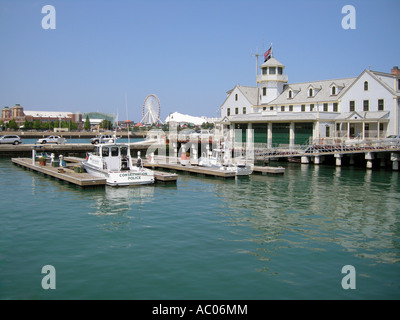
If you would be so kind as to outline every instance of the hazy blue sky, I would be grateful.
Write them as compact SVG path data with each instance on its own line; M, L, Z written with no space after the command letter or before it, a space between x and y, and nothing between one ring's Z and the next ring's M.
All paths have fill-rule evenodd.
M37 0L0 0L0 107L13 105L18 102L27 110L52 110L80 112L96 111L119 114L120 121L126 119L125 94L127 95L128 115L131 120L140 121L143 101L148 94L155 94L160 98L162 119L176 111L193 115L215 117L229 90L237 84L255 86L255 58L251 56L257 51L261 54L273 43L274 57L284 64L290 83L358 76L369 66L374 70L389 72L393 66L400 65L399 18L400 0L344 0L242 0L118 0L114 1L96 0ZM42 7L48 4L56 8L56 30L42 29ZM342 29L343 5L353 5L356 10L356 30Z

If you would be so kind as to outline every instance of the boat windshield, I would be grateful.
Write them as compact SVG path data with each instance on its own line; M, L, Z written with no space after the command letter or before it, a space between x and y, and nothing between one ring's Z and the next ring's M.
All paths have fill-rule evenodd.
M120 148L121 156L127 156L128 154L128 147L124 146L123 146Z
M104 157L108 157L109 155L109 148L107 147L103 147L102 150L102 156Z
M119 148L117 147L111 147L111 156L114 157L118 157L119 153Z
M96 156L99 156L100 155L99 151L99 147L95 147L95 148L92 154Z

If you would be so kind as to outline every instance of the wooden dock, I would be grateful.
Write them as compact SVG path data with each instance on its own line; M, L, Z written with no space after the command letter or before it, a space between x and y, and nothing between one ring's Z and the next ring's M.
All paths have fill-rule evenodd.
M266 174L284 174L285 170L285 168L284 167L280 167L262 166L254 166L253 168L253 172L257 173Z
M176 183L177 179L178 179L178 175L173 173L168 173L159 171L155 171L153 170L156 183L157 182L172 183ZM79 163L80 164L84 159L77 157L66 157L63 159L67 162L75 163Z
M211 168L195 166L184 166L180 164L176 163L177 164L171 163L148 163L146 160L142 165L148 168L153 169L159 168L164 169L176 171L192 173L202 175L218 177L223 178L233 178L237 175L235 172L227 171Z
M87 173L77 173L72 169L64 167L52 167L51 165L47 164L44 166L38 162L32 163L32 159L28 158L12 158L12 162L18 165L29 169L33 171L39 172L44 174L73 184L82 187L86 187L105 186L107 180L103 178L96 177Z

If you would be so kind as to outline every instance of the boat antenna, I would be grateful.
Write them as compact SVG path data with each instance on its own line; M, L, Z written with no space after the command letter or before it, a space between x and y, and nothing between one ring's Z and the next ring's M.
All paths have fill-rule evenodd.
M130 134L129 121L128 110L127 99L127 95L125 92L125 100L126 110L127 122L127 126L128 132L127 130L128 138L128 144L130 144Z

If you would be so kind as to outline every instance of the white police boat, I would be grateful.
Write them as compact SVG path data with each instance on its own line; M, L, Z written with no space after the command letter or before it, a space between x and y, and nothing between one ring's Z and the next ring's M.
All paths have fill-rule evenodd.
M117 143L115 135L114 138L103 144L97 145L92 153L88 153L87 159L81 162L84 168L88 173L98 177L102 177L106 178L106 184L112 186L129 186L149 184L154 183L154 172L143 167L141 158L139 157L135 166L132 163L130 152L129 144Z

